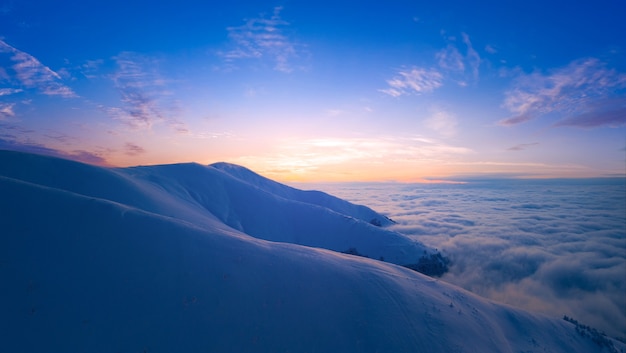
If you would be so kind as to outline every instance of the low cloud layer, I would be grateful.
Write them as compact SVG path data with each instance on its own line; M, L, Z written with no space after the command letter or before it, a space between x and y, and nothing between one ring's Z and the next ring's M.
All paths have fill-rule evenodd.
M322 185L317 187L349 200L370 206L397 221L396 229L440 250L453 260L450 272L442 278L483 296L523 308L556 316L567 315L612 335L621 336L626 332L626 299L622 294L626 292L626 226L623 216L626 212L626 190L622 179L604 180L599 179L576 181L476 181L466 184L396 184Z

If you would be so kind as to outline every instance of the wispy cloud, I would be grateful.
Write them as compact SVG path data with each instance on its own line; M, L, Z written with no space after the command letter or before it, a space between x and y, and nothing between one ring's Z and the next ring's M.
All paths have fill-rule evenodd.
M443 85L443 76L439 71L432 69L427 69L416 67L411 68L411 69L398 72L398 75L386 82L390 87L379 91L395 97L417 93L424 93L431 92Z
M598 101L591 103L578 115L570 115L554 124L556 126L567 126L585 128L591 128L603 126L617 127L626 125L626 96L609 99L599 99Z
M418 93L418 94L431 92L442 86L446 80L451 80L461 86L467 86L469 81L477 81L479 77L479 68L481 63L481 59L478 53L473 47L469 37L466 33L462 33L462 40L464 47L465 53L462 52L456 42L456 38L450 37L452 41L444 48L438 51L434 57L436 64L436 68L413 67L408 70L400 70L393 79L387 80L388 88L379 90L394 97Z
M234 162L252 166L258 171L273 170L289 171L289 173L304 175L324 169L329 174L353 174L355 170L361 170L368 168L402 169L413 168L417 170L424 166L444 163L472 152L469 148L450 145L433 139L416 136L398 137L388 137L383 136L367 138L323 138L293 139L281 141L274 152L261 155L252 155L239 158ZM362 168L353 168L359 164Z
M0 120L4 120L8 118L14 117L15 115L14 109L15 103L0 103Z
M479 77L479 67L481 63L481 59L478 53L473 47L469 37L466 33L462 33L463 41L467 48L466 57L466 61L468 62L469 70L471 70L472 77L477 81Z
M425 120L425 125L430 129L435 131L441 135L445 137L451 137L456 135L457 131L456 127L458 123L455 115L443 109L434 107L431 109L431 113L430 117Z
M23 139L21 138L2 135L0 138L0 149L4 149L46 155L60 158L69 159L85 163L103 166L110 166L110 165L101 153L84 150L63 151L58 149L48 147L40 143Z
M124 104L123 108L114 108L109 111L118 119L134 128L150 128L155 121L160 121L164 120L163 115L157 104L156 96L159 91L164 89L164 81L154 72L149 72L144 69L147 59L134 53L124 52L114 58L118 66L118 70L111 76Z
M558 115L562 120L554 125L559 126L568 126L589 127L622 125L626 124L626 101L623 90L626 86L626 74L607 68L605 64L596 58L588 58L575 61L564 67L552 70L546 74L539 72L528 74L522 74L516 79L512 88L506 92L503 106L515 115L501 121L501 125L514 125L529 121L551 113Z
M37 59L31 55L13 47L0 39L0 53L5 53L10 55L10 60L15 63L11 66L14 75L10 75L5 69L4 73L14 82L26 88L32 88L36 89L43 94L53 96L59 96L68 98L77 97L76 93L70 88L62 83L62 78L59 74L43 64Z
M456 43L451 43L445 48L441 50L435 55L440 69L448 74L452 78L456 80L459 85L463 86L467 85L468 80L476 81L479 77L479 69L481 61L480 55L477 52L473 47L469 36L465 33L461 33L462 41L465 46L465 54L462 54Z
M506 149L509 151L520 151L525 150L530 147L535 146L540 144L536 142L535 143L531 143L521 144L516 145Z
M13 140L19 137L23 137L33 133L35 130L25 128L17 124L12 123L0 122L0 138L7 140Z
M43 136L56 142L66 145L70 146L75 142L79 140L79 139L73 136L68 135L64 133L56 131L48 131L47 133L43 134Z
M174 117L178 110L176 102L171 98L172 94L166 88L167 81L157 72L156 61L134 53L124 52L114 58L118 66L117 71L110 76L121 96L122 107L111 107L101 106L100 108L114 118L134 129L150 129L155 123L166 122L177 132L187 132L185 125Z
M22 92L23 91L22 89L10 88L0 88L0 96L6 96Z
M237 135L229 131L191 131L184 135L189 138L201 140L220 139L224 139L237 138Z
M0 66L0 81L9 81L10 79L10 77L5 68Z
M486 45L484 49L485 49L486 52L490 54L494 54L498 52L496 48L495 47L490 45Z
M268 19L265 15L261 15L257 18L246 20L244 25L232 27L227 27L228 35L232 42L233 48L227 51L218 53L228 62L231 63L237 60L246 59L268 60L274 63L274 69L281 72L290 73L295 69L294 60L300 58L304 52L301 45L287 35L285 29L290 23L281 18L280 13L283 7L275 7L272 14Z
M465 70L464 58L456 47L450 44L446 48L439 51L436 55L436 59L438 60L438 64L442 69L454 71L461 71L461 72Z
M338 117L346 113L346 111L342 109L328 109L326 112L326 114L330 117Z
M129 142L127 142L124 147L124 154L128 155L129 156L136 156L142 154L146 152L144 148L133 143Z
M104 62L104 60L100 59L96 60L88 60L79 67L79 72L87 78L92 79L97 77L97 73Z

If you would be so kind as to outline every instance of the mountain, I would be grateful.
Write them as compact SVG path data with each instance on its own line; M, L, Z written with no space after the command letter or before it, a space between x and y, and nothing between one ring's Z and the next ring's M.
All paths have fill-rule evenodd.
M47 157L0 151L0 318L0 351L15 352L462 352L601 352L626 350L626 346L603 336L595 342L587 331L566 320L538 315L492 302L451 285L397 265L308 246L264 240L241 232L247 228L258 230L265 224L277 232L281 227L247 220L249 209L268 207L293 207L305 203L294 213L304 219L309 210L315 220L361 224L345 230L381 229L326 207L323 200L314 204L287 199L266 190L254 180L246 182L219 168L191 164L121 169L107 169ZM243 195L256 190L247 206L238 206L240 196L228 188L236 188ZM222 216L241 226L241 231L223 223ZM208 204L222 214L214 214L204 207Z
M262 177L242 167L220 163L210 166L205 166L193 163L113 169L103 168L50 157L16 152L2 151L0 156L3 162L0 166L0 175L41 185L112 201L158 214L190 222L199 225L211 225L217 218L225 229L229 227L251 236L267 240L291 243L341 251L352 249L365 256L402 265L414 264L437 258L431 256L437 252L404 235L372 224L386 225L391 221L367 207L356 205L321 192L300 191Z

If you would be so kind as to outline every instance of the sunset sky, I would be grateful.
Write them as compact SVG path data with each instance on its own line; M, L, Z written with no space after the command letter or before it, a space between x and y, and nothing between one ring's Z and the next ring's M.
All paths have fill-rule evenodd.
M562 2L538 1L307 1L64 1L0 0L0 148L50 154L99 165L122 166L191 162L206 164L223 161L244 165L264 175L283 181L414 181L466 177L590 177L626 174L626 6L621 0L577 1L563 7Z

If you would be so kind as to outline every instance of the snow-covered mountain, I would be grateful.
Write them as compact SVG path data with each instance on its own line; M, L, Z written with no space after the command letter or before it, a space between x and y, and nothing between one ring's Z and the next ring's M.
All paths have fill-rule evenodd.
M321 192L297 190L262 177L242 167L221 163L210 166L205 166L193 163L117 169L108 169L50 157L5 151L0 154L3 162L0 166L0 175L120 203L150 212L183 220L202 226L213 224L216 219L227 226L257 238L324 248L341 252L353 249L368 257L403 265L414 264L429 258L435 251L397 232L393 232L373 224L388 225L391 221L367 207L356 205Z
M344 246L359 240L358 250L382 246L386 255L403 261L431 249L368 223L373 214L323 194L303 192L276 184L240 167L222 164L207 167L193 164L117 169L101 168L53 158L0 150L0 337L0 351L14 352L594 352L626 350L624 345L601 336L594 343L588 330L561 319L537 315L488 301L461 289L393 264L321 249L322 244L307 244L316 232L331 232L338 239L319 233L325 244Z

